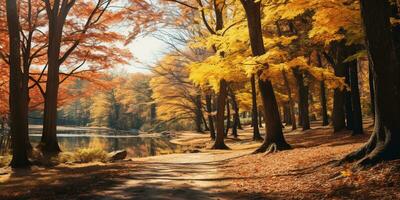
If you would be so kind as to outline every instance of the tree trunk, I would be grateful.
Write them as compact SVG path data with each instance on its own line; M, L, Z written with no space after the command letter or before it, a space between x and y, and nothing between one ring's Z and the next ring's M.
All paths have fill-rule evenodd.
M58 59L55 61L49 61L48 78L46 84L46 92L44 109L43 128L43 132L41 140L39 147L43 152L48 153L57 153L61 151L59 147L56 133L57 119L57 101L59 83L59 77L58 75L59 71L59 67L57 63ZM53 53L50 49L49 45L49 58L55 59Z
M291 115L290 104L289 102L285 102L283 106L284 118L284 122L288 125L292 125L292 120Z
M202 121L204 125L204 131L210 131L209 127L208 126L207 121L202 111L201 113Z
M293 99L292 94L291 88L288 80L287 75L285 71L282 71L282 73L284 80L285 85L289 100L290 108L291 119L292 125L292 130L296 130L297 128L295 112L295 103Z
M43 152L48 153L57 153L61 151L58 142L56 133L57 121L57 104L58 100L59 78L59 63L60 45L62 33L62 28L60 29L58 24L54 22L50 23L49 32L52 32L49 37L48 58L48 77L46 83L46 91L44 107L43 130L41 141L39 147Z
M255 80L255 76L256 75L252 74L251 79L252 97L252 122L251 126L253 127L253 140L256 141L263 140L260 133L258 123L258 116L257 99L256 84Z
M375 96L374 85L374 81L373 72L371 66L372 66L372 62L369 62L369 83L370 97L371 109L370 111L373 118L375 118Z
M156 103L151 103L150 108L150 115L151 125L154 125L157 120Z
M240 114L239 112L238 123L238 129L243 130L242 124L240 118ZM239 105L236 103L238 107L239 109Z
M350 80L350 74L349 70L350 70L348 65L346 65L345 68L346 72L345 77L345 83L350 87L349 89L345 91L345 110L346 124L346 128L349 130L353 130L354 119L353 116L352 97L351 90L350 92L351 87Z
M393 40L394 48L396 52L396 56L399 60L400 56L400 24L398 23L394 24L392 24L392 32L393 32L392 36ZM395 1L397 2L393 2L393 3L391 6L391 17L397 20L400 20L400 0Z
M334 133L339 132L345 129L346 128L345 119L345 112L344 108L345 100L345 92L343 89L339 88L335 88L334 91L334 98L333 107L332 122L334 129ZM337 51L337 61L338 62L334 63L331 62L332 66L333 64L335 76L340 77L345 77L345 68L343 65L344 56L343 53L344 44L340 43L331 48Z
M333 113L332 120L334 129L334 133L341 131L346 127L345 125L345 121L344 102L344 92L340 90L342 89L336 88L334 91L334 98Z
M226 107L227 113L226 120L227 120L225 132L225 138L227 138L229 130L231 127L231 118L230 105L229 98L227 98L226 101Z
M217 103L217 109L216 124L216 128L217 130L215 142L212 148L213 149L229 149L224 142L224 122L225 106L227 95L227 82L223 79L220 80L220 85Z
M302 126L303 122L302 108L300 104L301 103L297 103L298 115L298 126Z
M63 32L64 25L68 14L70 10L74 4L74 1L67 4L63 1L61 6L57 9L52 9L50 5L46 5L47 16L49 21L48 26L49 37L48 38L48 49L47 53L48 61L48 69L46 85L46 91L44 107L43 128L43 132L42 136L41 141L38 147L40 148L42 152L52 154L61 152L58 142L56 133L57 121L57 106L58 100L59 80L59 76L60 64L63 62L60 58L61 44ZM53 4L56 5L60 5L60 0L55 0Z
M212 98L210 94L207 94L206 97L206 102L207 114L209 125L210 132L210 136L214 141L216 136L215 135L214 122L212 112L213 112L212 103Z
M232 108L234 109L234 113L233 120L234 118L232 129L232 134L236 139L238 136L238 130L237 130L239 126L240 122L239 107L237 103L236 97L234 92L230 88L230 95L232 103Z
M263 128L263 126L262 123L263 125L262 118L263 114L261 110L259 110L258 117L258 123L260 128Z
M262 146L255 151L255 153L266 152L264 151L272 152L278 150L284 150L292 148L286 141L283 134L281 121L280 117L277 103L271 81L267 80L263 80L259 78L258 81L259 89L262 98L263 108L264 120L266 124L266 135L263 142ZM251 47L253 56L259 56L265 54L265 51L261 26L261 22L260 1L253 1L241 0L246 13Z
M390 20L390 11L389 13L390 4L388 0L361 0L360 2L367 47L371 61L375 87L375 126L374 131L368 143L359 150L350 154L343 159L342 162L355 161L360 165L365 166L372 165L384 160L400 159L400 119L399 115L400 111L400 67L393 42Z
M24 83L26 81L22 75L21 67L20 44L20 33L19 26L20 28L17 3L15 0L6 0L7 21L9 38L9 63L10 67L9 88L10 124L10 129L12 144L12 159L10 164L12 168L26 168L30 166L30 163L28 159L28 150L26 144L26 138L28 135L28 121L27 108L26 108L28 85Z
M196 106L195 107L195 117L196 131L199 133L203 133L202 126L201 127L202 123L202 110L201 95L197 95L195 101Z
M325 83L324 81L320 81L320 92L321 110L322 122L322 126L325 126L329 125L329 121L327 111L328 110L327 107L326 90ZM317 56L318 62L318 66L319 68L323 68L321 55L318 52Z
M299 107L301 119L301 123L303 131L306 130L310 129L309 109L308 96L309 91L308 90L308 86L305 86L304 81L304 77L302 72L300 72L298 68L294 69L293 68L293 72L297 82L298 87L299 101Z
M362 116L361 105L359 88L358 73L358 63L357 61L353 61L349 63L350 77L351 90L351 94L353 113L353 129L352 134L355 135L362 134L363 132L363 125Z
M329 125L329 121L328 114L326 94L326 89L324 81L321 81L320 84L320 88L321 106L322 124L322 126L326 126Z

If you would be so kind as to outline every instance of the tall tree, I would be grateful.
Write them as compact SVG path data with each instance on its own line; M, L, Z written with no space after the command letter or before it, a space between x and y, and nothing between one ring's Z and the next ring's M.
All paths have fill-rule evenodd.
M28 159L26 142L25 138L28 134L27 108L25 108L25 103L27 100L27 84L23 84L29 80L24 79L23 73L30 73L26 71L22 71L21 65L20 42L21 44L20 35L20 26L17 3L16 0L7 0L6 3L7 19L9 38L9 53L10 51L9 60L10 69L9 90L10 123L12 142L12 152L13 156L10 164L12 168L20 168L29 167L30 163Z
M49 27L48 50L47 54L48 62L48 76L46 84L46 90L43 123L43 133L39 147L44 152L53 153L57 153L61 151L58 142L56 134L57 108L57 104L59 84L59 74L60 66L64 60L64 58L60 59L61 45L64 26L67 16L76 1L77 0L54 0L56 1L45 0L47 16L49 21L48 25Z
M361 0L360 2L366 42L369 55L372 65L372 69L375 86L375 127L370 139L362 148L346 156L341 162L352 161L356 161L360 165L372 165L384 160L396 159L400 158L400 152L398 147L400 146L400 119L398 116L400 112L400 66L395 47L393 37L395 37L391 27L390 18L390 2L387 0Z
M335 88L334 91L332 122L334 130L335 133L344 130L346 126L345 121L345 112L344 108L345 100L345 92L343 88ZM344 44L338 44L336 43L331 45L331 51L333 51L336 56L336 61L326 53L324 51L324 55L327 61L333 66L335 75L338 77L345 77L345 68L343 64L344 57L342 47L343 49Z
M286 150L292 148L286 141L283 134L282 126L279 112L277 103L271 81L269 80L264 80L259 77L258 81L259 89L261 94L263 106L264 108L263 112L265 116L264 120L266 124L266 135L263 143L261 147L256 150L256 153L268 151L282 150ZM260 1L246 0L240 0L243 6L247 17L248 29L250 38L250 42L253 56L258 56L262 55L266 53L263 40L263 36L261 26L261 14L260 7L261 3Z
M110 27L124 17L127 21L134 20L137 10L134 5L125 7L120 9L110 9L111 0L84 1L68 0L53 0L55 1L44 0L47 16L48 24L47 75L44 107L43 128L43 133L39 147L43 152L56 153L60 151L57 140L56 134L56 130L58 95L61 82L62 83L75 72L83 66L90 69L79 71L96 71L114 66L118 63L127 63L123 58L130 57L130 53L125 51L126 49L119 47L117 48L115 42L122 42L122 35L114 31L110 31ZM62 73L60 70L69 65L80 60L83 60L82 64L72 70L68 73ZM136 2L141 9L149 10L144 1ZM128 41L138 34L136 29L128 38ZM149 20L154 18L149 14ZM140 31L141 27L134 27ZM87 60L90 64L84 65ZM129 15L134 12L133 16ZM133 3L136 1L128 1Z

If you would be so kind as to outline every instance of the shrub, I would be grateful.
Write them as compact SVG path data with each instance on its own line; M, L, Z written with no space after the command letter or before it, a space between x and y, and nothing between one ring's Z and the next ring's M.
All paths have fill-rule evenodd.
M102 149L98 148L82 148L84 149L80 149L73 153L73 160L77 162L81 162L84 163L98 161L104 162L107 161L107 152Z
M12 157L11 155L7 154L3 156L0 156L0 167L5 167L9 165L11 161Z

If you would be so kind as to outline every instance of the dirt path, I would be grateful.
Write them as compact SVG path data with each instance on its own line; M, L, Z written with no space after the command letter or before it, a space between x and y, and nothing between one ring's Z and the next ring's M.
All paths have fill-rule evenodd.
M187 154L175 154L143 158L135 158L130 161L125 161L120 163L91 165L83 166L65 166L61 165L50 169L46 168L34 168L30 171L25 171L11 172L7 180L1 184L0 199L108 199L143 199L148 200L155 199L159 200L166 199L180 200L187 199L193 200L224 199L233 199L236 192L231 192L228 181L230 177L224 177L219 168L231 159L236 158L249 153L249 150L239 150L237 151L217 151Z
M122 184L99 193L103 198L99 199L172 199L176 200L185 199L197 199L201 200L214 199L230 199L231 195L228 191L229 186L222 174L218 169L222 165L228 160L246 154L246 151L233 152L225 151L220 152L170 155L160 156L138 159L131 161L136 165L134 170L129 173L129 178Z

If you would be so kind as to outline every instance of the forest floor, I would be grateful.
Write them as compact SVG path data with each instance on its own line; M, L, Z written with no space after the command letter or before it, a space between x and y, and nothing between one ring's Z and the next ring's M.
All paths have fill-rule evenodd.
M221 199L400 199L400 161L393 161L389 163L381 164L369 169L359 170L351 165L336 167L332 165L332 161L339 159L346 154L360 147L369 137L371 129L371 122L367 122L364 127L368 127L365 135L354 137L350 136L348 131L333 135L331 127L321 127L314 125L312 130L291 132L286 130L286 138L295 149L268 155L259 154L255 155L250 155L261 143L251 141L251 128L239 131L239 139L227 138L227 145L233 150L218 151L206 150L211 145L208 135L186 132L178 133L173 142L191 146L198 153L174 154L142 158L132 158L114 163L62 164L52 167L39 167L35 166L30 170L11 171L9 168L1 169L0 178L0 199L133 199L169 199L178 200L189 199L194 200Z

